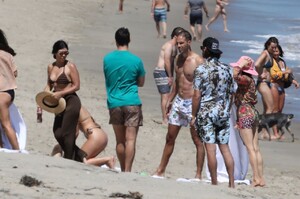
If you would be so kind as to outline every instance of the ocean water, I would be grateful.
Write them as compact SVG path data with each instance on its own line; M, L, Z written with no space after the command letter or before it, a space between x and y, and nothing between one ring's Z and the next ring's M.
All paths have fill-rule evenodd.
M224 33L221 16L210 27L210 32L203 31L204 36L214 36L220 40L220 47L223 52L221 60L226 63L235 62L241 55L247 55L256 60L263 49L265 41L271 36L276 36L279 40L285 52L285 58L287 65L293 69L296 79L300 81L300 10L300 0L290 0L286 1L272 0L229 0L229 4L226 8L228 15L228 27L231 33ZM86 59L76 59L77 66L83 66L91 71L92 77L99 73L99 78L103 81L101 60L106 53L115 49L114 38L113 36L116 29L123 26L127 27L131 30L132 39L130 50L142 58L147 71L147 75L145 85L141 90L144 111L153 111L154 107L158 117L160 117L159 96L152 75L153 68L156 64L159 50L165 40L156 38L156 32L153 20L149 13L149 18L145 18L144 14L149 12L150 4L150 0L138 2L144 4L144 7L137 9L134 5L135 1L128 1L127 7L123 15L118 15L107 18L104 23L103 20L95 20L103 15L107 16L117 9L117 6L108 0L104 8L99 7L97 12L90 16L88 20L92 21L93 25L80 28L81 33L86 38L85 42L81 42L72 46L74 58L83 57ZM168 31L177 26L181 26L189 30L188 21L183 19L183 11L186 1L180 0L173 0L171 3L171 11L168 15ZM298 103L300 103L299 89L292 87L286 90L287 95L284 112L295 114L295 119L300 121L300 109ZM192 42L192 48L195 52L200 53L200 43ZM145 38L151 42L151 48L145 45ZM205 0L210 4L215 5L215 0ZM150 50L154 48L158 50L154 52ZM204 18L204 24L208 20ZM109 39L103 40L104 36ZM102 45L107 47L103 50ZM212 16L213 12L208 15ZM104 88L102 84L100 88Z
M294 0L282 1L276 0L231 0L229 5L227 6L228 18L228 27L231 32L222 34L222 40L220 43L221 48L225 47L226 50L223 54L222 59L226 64L237 60L242 55L247 55L256 60L262 51L266 40L270 37L273 36L277 37L284 51L284 58L290 68L292 68L297 80L300 82L300 14L299 10L300 6L300 0ZM295 120L300 121L300 106L298 105L300 102L300 89L295 89L294 86L286 89L286 99L284 111L295 114ZM219 25L213 25L210 27L216 31L223 31L222 19L217 19Z

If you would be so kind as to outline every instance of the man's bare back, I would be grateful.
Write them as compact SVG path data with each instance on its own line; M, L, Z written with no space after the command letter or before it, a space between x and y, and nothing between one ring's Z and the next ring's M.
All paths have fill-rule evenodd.
M173 41L171 40L167 42L161 47L161 48L157 65L157 67L161 69L165 69L169 77L171 77L173 76L174 64L174 60L176 56L177 52L177 50L175 44L177 44ZM168 62L170 63L165 63Z
M153 7L154 8L165 8L165 5L168 4L169 4L167 0L154 0L152 1Z

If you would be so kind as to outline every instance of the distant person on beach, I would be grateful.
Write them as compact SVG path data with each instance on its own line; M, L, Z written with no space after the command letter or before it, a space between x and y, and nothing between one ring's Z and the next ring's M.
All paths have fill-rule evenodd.
M86 155L80 148L76 146L75 142L76 138L76 130L80 112L81 104L80 100L76 93L80 87L80 82L79 73L75 64L68 60L67 59L69 52L68 44L64 40L59 40L54 43L52 51L53 57L56 60L48 65L48 73L47 84L44 90L48 92L52 92L51 96L58 100L63 97L66 102L66 107L64 111L60 113L55 115L53 127L54 136L64 152L64 158L71 159L82 162Z
M283 51L281 46L278 44L275 50L273 57L276 62L270 70L271 80L272 85L271 88L272 93L274 102L274 107L273 112L279 112L281 113L284 107L285 99L285 82L288 81L289 75L291 75L293 79L291 84L294 84L296 88L299 88L299 84L294 78L292 71L286 64L286 63L283 58L284 54L284 51Z
M121 167L121 171L126 172L131 172L135 155L137 134L138 134L139 127L143 125L142 104L141 100L138 94L138 88L143 87L145 80L145 71L143 63L141 59L129 51L130 36L129 29L122 27L117 30L115 34L115 38L117 50L109 53L103 58L103 69L105 77L105 81L107 96L107 104L110 116L109 123L112 124L115 133L116 141L116 151Z
M0 148L4 147L1 140L1 133L5 133L11 145L13 150L20 150L15 130L12 126L12 123L10 119L9 107L13 103L15 96L15 91L14 91L17 87L16 81L17 73L17 68L13 58L16 54L15 52L9 45L4 32L0 28L0 122L4 132L0 132Z
M207 19L208 17L209 19L208 11L206 7L205 2L201 0L188 0L185 7L184 14L185 18L188 18L188 12L190 9L189 19L190 23L190 27L193 37L194 42L196 40L201 41L202 35L202 26L203 18L202 9L205 11ZM195 27L197 24L197 28L195 31Z
M184 31L179 33L176 40L179 53L176 58L175 63L175 73L176 75L175 84L171 93L168 100L167 107L171 106L169 113L169 118L168 131L166 137L166 141L162 156L161 161L153 177L163 177L165 173L166 168L175 146L175 141L180 130L182 126L187 127L191 120L192 107L193 85L193 77L194 71L197 66L203 62L203 58L191 50L191 44L192 36L188 31ZM195 126L190 126L190 131L192 139L196 147L196 163L197 169L195 179L202 179L202 171L204 160L205 154L203 145L194 127Z
M221 14L223 18L224 30L224 32L229 32L229 31L227 27L227 14L225 8L226 5L228 5L228 0L216 0L216 4L214 16L211 18L209 20L205 27L206 27L206 30L209 31L209 27L219 16Z
M257 89L258 91L261 95L264 109L263 114L273 113L274 109L274 101L273 96L271 90L270 69L277 63L274 60L273 56L277 46L279 43L278 39L275 37L271 37L265 42L264 47L264 49L256 61L255 64L256 71L258 72L257 85ZM278 130L277 129L276 125L273 126L273 131L274 135L271 136L271 139L275 139L279 138ZM265 129L264 129L261 136L259 137L262 139L267 139L270 137L269 136Z
M76 134L76 138L79 134L79 130L81 130L84 134L85 138L87 139L85 143L82 145L81 150L83 150L87 155L83 158L83 163L97 166L108 165L106 166L114 170L115 162L115 158L114 156L102 157L97 157L105 148L107 145L108 141L108 137L99 124L96 123L91 115L87 110L86 108L82 106L80 110L80 112L78 124L78 129ZM54 147L51 155L54 156L59 156L59 157L63 155L63 153L62 149L59 144Z
M161 103L162 119L162 123L164 124L168 124L167 109L166 105L172 86L173 82L174 64L174 60L177 54L177 50L176 43L177 35L184 30L184 29L180 27L177 27L173 29L171 36L171 40L170 40L163 44L161 48L158 60L158 62L155 69L153 73L155 82L157 86L159 92L161 96Z
M203 44L201 47L202 51L202 55L206 60L205 62L197 67L194 73L194 83L193 81L194 93L192 99L192 116L191 125L195 125L199 136L204 143L206 149L208 165L211 177L211 182L213 185L217 185L217 171L216 148L217 143L223 156L229 178L229 187L234 188L234 161L228 145L230 132L230 114L232 98L232 95L234 91L234 87L231 69L226 65L220 62L219 59L221 56L222 52L219 48L219 40L209 37L203 40Z
M151 13L152 16L155 22L157 33L158 31L158 36L156 37L160 38L161 36L161 31L160 27L162 27L162 37L165 38L167 37L167 12L171 11L170 10L170 5L168 1L169 0L152 0ZM166 7L167 5L167 9Z
M119 12L119 13L123 13L123 6L124 0L119 0L119 10L118 8Z
M235 63L230 64L233 68L233 76L238 85L237 90L235 94L235 104L237 108L237 123L236 125L239 130L240 135L247 149L249 156L250 164L252 168L253 177L251 185L255 187L260 186L265 186L265 181L263 175L263 161L259 146L258 137L258 112L255 107L255 105L257 102L257 96L255 82L252 76L257 76L258 74L255 70L254 63L253 59L247 56L243 56Z

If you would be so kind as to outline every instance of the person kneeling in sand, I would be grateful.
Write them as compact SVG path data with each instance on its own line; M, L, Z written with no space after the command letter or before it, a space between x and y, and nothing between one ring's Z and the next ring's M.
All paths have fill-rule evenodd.
M83 150L86 154L85 159L84 157L83 162L86 164L98 166L107 165L110 169L114 169L115 165L116 158L114 156L102 157L103 158L95 157L99 154L104 150L107 145L108 141L108 139L107 135L103 130L100 125L95 122L93 118L90 114L85 107L81 106L80 113L78 123L78 129L76 135L77 138L79 134L79 130L81 130L84 134L87 139L85 143L82 145L81 150ZM53 149L51 155L61 157L63 152L59 144L57 144Z

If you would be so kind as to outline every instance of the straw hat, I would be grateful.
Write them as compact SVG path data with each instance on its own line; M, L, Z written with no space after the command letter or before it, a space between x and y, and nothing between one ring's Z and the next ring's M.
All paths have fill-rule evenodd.
M51 92L46 91L42 91L36 95L36 103L44 110L48 112L58 114L64 111L66 107L66 102L64 98L61 98L58 100L53 97Z

